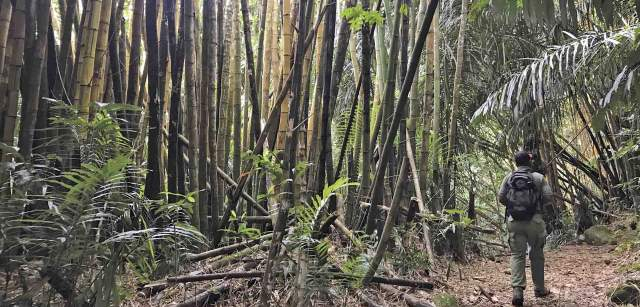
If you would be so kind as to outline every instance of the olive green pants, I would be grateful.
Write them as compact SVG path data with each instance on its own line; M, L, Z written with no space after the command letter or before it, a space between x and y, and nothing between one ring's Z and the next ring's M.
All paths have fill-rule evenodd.
M530 247L529 256L531 264L531 273L535 289L540 290L544 289L544 257L543 250L546 239L546 230L544 221L541 214L537 214L529 221L510 221L507 226L509 233L509 243L511 250L511 275L512 287L526 287L526 278L525 269L526 265L527 245Z

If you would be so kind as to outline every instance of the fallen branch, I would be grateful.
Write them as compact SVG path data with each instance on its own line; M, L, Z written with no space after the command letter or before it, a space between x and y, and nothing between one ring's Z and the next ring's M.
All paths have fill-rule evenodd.
M364 293L360 291L359 291L355 294L369 307L380 307L384 306L377 303L371 298Z
M486 297L493 303L498 303L498 301L496 297L491 293L487 292L483 287L479 286L477 286L481 294Z
M430 303L425 301L422 301L415 297L407 293L402 292L390 286L386 285L381 285L381 288L386 291L389 292L396 294L403 298L408 306L415 307L433 307L435 306Z
M259 244L245 249L226 256L219 259L215 261L208 266L209 272L236 262L237 261L246 256L251 255L261 250L267 249L271 241L267 240L263 241Z
M326 236L330 233L331 227L335 220L337 220L338 216L337 214L333 213L324 221L317 231L315 231L312 235L313 238L318 240Z
M600 214L605 215L616 218L621 218L621 216L611 213L600 210L596 208L591 208L592 212Z
M193 275L184 275L166 278L168 283L184 283L225 279L252 278L259 278L264 275L264 271L249 271L247 272L238 272L216 273ZM434 286L433 283L406 279L382 277L380 276L373 276L370 281L371 283L375 283L410 287L419 289L432 290ZM343 279L347 276L336 275L331 278L338 279Z
M340 219L337 219L333 221L333 226L338 230L345 236L353 243L357 245L360 245L360 243L354 235L353 232L348 229L348 227L341 222Z
M475 241L486 244L486 245L490 245L497 246L503 248L508 249L509 247L503 244L495 242L492 242L484 240L477 238L473 241Z
M190 307L207 306L211 305L219 299L223 295L228 292L230 287L228 283L224 283L211 289L206 290L187 300L181 303L173 304L169 306L176 307Z
M263 208L260 204L247 193L241 190L240 196L246 201L254 208L260 213L266 216L270 215L267 210ZM238 184L220 168L216 167L217 172L218 176L224 180L229 185L237 189ZM189 165L189 160L187 155L183 153L183 158L186 164ZM186 145L188 146L188 140L184 139L183 142L186 141Z
M263 215L268 216L269 216L269 212L265 209L254 199L247 193L243 191L241 193L241 197L245 199L247 201L259 212ZM220 178L222 178L228 184L234 188L238 188L238 184L220 168L221 167L216 166L216 170Z
M140 289L139 288L138 296L145 298L149 298L158 293L166 289L168 285L165 279L160 281L154 281L149 283L145 285ZM195 271L188 273L191 275L196 275L201 274L204 272L200 270L197 271Z
M477 232L488 234L495 234L496 232L496 230L492 229L484 228L474 225L468 225L464 227L466 228L465 229Z
M172 277L168 277L167 280L168 283L185 283L203 281L207 281L221 279L253 278L261 277L265 273L262 271L250 271L246 272L238 272L216 273L196 275L184 275Z
M167 288L167 283L164 281L160 281L158 282L153 282L143 286L143 287L139 289L138 296L144 298L149 298Z
M197 254L187 254L186 259L191 262L201 261L202 260L212 258L221 255L225 255L230 254L239 250L253 246L258 244L263 241L271 239L272 235L271 233L260 237L254 240L234 244L218 248L201 253Z
M373 276L369 282L374 283L402 286L426 290L433 290L434 286L433 282L429 282L413 280L397 278L389 278L387 277Z
M476 210L476 215L483 218L484 219L497 229L499 229L500 232L504 232L503 226L505 225L505 224L501 222L497 222L482 211Z

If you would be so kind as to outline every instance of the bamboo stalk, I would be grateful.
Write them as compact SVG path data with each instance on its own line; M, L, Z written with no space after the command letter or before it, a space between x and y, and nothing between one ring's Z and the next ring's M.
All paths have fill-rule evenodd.
M5 57L6 50L9 31L12 17L13 7L11 0L2 0L0 4L0 75L4 71Z
M272 36L274 32L273 11L274 11L275 3L269 5L270 1L264 1L263 9L266 9L265 23L266 30L264 34L264 40L266 40L266 47L261 55L257 55L262 57L261 63L262 61L261 87L260 85L261 93L261 120L264 121L268 115L269 107L269 97L272 67L272 49L273 40Z
M98 33L100 25L102 8L102 0L90 0L86 7L85 12L86 16L82 31L82 42L80 46L79 61L78 73L74 87L73 103L79 107L78 115L82 118L88 121L89 117L90 102L95 64L96 49L98 40Z
M201 213L200 220L201 232L207 234L210 238L217 229L217 203L215 197L215 192L217 192L217 177L214 173L208 174L208 170L214 170L217 165L217 155L212 154L211 150L215 151L215 134L210 133L215 131L215 113L212 114L215 85L214 81L215 67L215 36L214 38L215 31L206 30L202 32L202 50L201 65L203 68L201 71L199 123L199 157L200 161L198 173L199 178L198 180L201 192L198 205ZM203 28L208 29L215 29L215 5L213 0L202 1ZM207 218L207 213L211 207L212 212L211 227ZM204 162L211 158L211 168Z
M264 148L263 146L272 127L277 124L280 113L279 108L285 99L291 86L292 78L293 74L290 74L276 97L274 105L270 113L265 126L262 130L254 148L254 153L258 155L262 154ZM235 188L224 214L228 223L231 211L234 210L246 184L250 177L253 165L249 165L247 171L240 176L237 187ZM303 46L303 51L308 48L315 32L313 29L305 38ZM225 220L221 220L220 225L224 225L226 224ZM314 28L317 28L319 22L317 22ZM214 246L216 241L214 237ZM323 14L319 17L320 19Z
M4 106L4 122L2 138L2 142L10 146L14 146L15 125L17 121L17 116L19 93L19 88L23 65L24 50L25 42L26 12L25 1L17 1L12 16L12 20L10 24L8 45L11 46L11 51L8 55L8 65L6 68L8 81L7 84L7 94L5 102L0 104ZM8 161L10 157L7 152L3 152L2 159L3 162Z
M197 173L198 171L199 144L198 135L198 115L196 111L198 107L195 90L196 86L195 73L195 57L196 53L194 41L195 30L194 27L195 20L194 19L195 12L193 2L193 0L186 0L182 3L185 7L185 38L184 42L185 50L185 71L186 93L186 100L188 104L188 113L192 117L188 121L188 126L190 145L188 148L189 157L190 161L189 166L189 170L190 174L189 179L190 185L189 190L193 192L199 190L199 185ZM199 206L194 206L193 221L196 227L200 229L199 220L200 214L207 214L200 212Z
M402 162L401 169L396 184L395 191L390 209L381 235L377 247L375 254L369 265L367 272L364 277L363 282L366 285L374 275L386 251L389 238L394 227L399 210L402 196L401 197L403 186L408 174L408 166L409 162L406 156Z
M291 18L291 0L282 0L282 52L281 69L282 77L284 80L288 79L291 74L290 68L291 68L292 53L291 53L293 38L293 26ZM279 123L276 142L276 149L281 151L285 149L285 142L288 129L289 108L290 100L288 94L280 107L280 112Z
M37 30L33 29L34 33L28 34L35 39L29 62L25 64L26 72L24 79L26 79L28 90L23 92L22 110L21 115L19 140L18 144L20 153L25 160L30 161L32 153L38 110L40 105L40 90L43 70L47 49L47 42L50 18L50 2L46 1L38 5L36 14L30 13L30 17L37 25Z
M384 186L384 180L387 166L392 154L393 141L398 131L399 125L403 115L409 92L412 86L414 77L417 70L421 54L425 44L427 34L437 7L439 0L432 0L429 5L426 18L423 20L415 47L412 53L410 63L407 71L407 75L404 80L398 101L384 146L378 162L378 167L375 174L374 180L369 193L373 207L378 206L382 203L382 194Z
M111 17L112 0L101 0L103 1L98 31L96 47L95 64L94 73L95 73L90 96L90 102L102 101L104 90L106 73L107 51L109 39L109 28ZM116 44L115 40L112 44ZM96 111L93 109L92 113ZM91 113L89 117L93 116Z
M370 54L371 46L371 40L369 34L371 30L368 24L365 23L362 30L362 48L361 52L362 62L361 73L363 82L362 87L363 92L362 109L361 142L362 157L361 180L359 198L363 200L367 199L368 193L371 186L371 182L370 175L372 167L371 165L372 149L369 142L370 138L371 104L370 100L372 88L371 71L370 72L371 62ZM377 207L371 207L368 212L365 230L366 234L372 234L376 224L378 216ZM363 9L369 10L369 0L362 0Z
M257 78L254 63L254 56L250 26L250 22L248 9L247 0L240 0L241 10L242 14L243 28L245 47L245 55L247 75L248 80L249 96L252 108L251 109L251 130L253 135L251 139L252 144L259 137L260 131L260 104L258 98Z
M407 156L411 169L414 187L417 200L418 206L420 213L424 214L428 213L424 205L418 172L416 165L412 147L410 143L406 142L406 146ZM430 229L428 225L425 221L422 221L423 235L430 263L434 263L435 259L432 248L431 239ZM406 131L407 139L409 139L409 130Z

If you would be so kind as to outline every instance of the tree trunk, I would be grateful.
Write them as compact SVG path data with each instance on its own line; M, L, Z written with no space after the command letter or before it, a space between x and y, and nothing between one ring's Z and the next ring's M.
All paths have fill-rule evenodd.
M246 66L248 81L249 96L251 104L251 129L253 136L251 144L254 144L260 134L260 104L258 98L258 91L254 63L254 57L252 45L252 41L250 27L250 23L247 0L240 0L242 13L246 60Z
M282 79L285 80L288 78L291 65L291 52L292 48L293 26L291 18L291 0L282 0L282 56L281 67ZM280 122L277 135L276 144L276 149L281 151L285 149L286 134L288 129L289 107L290 102L288 97L286 97L280 108Z
M265 30L269 20L268 20L271 10L269 7L269 0L262 0L260 7L260 14L258 26L258 37L257 58L255 78L257 88L256 89L256 93L261 96L258 96L258 101L261 107L263 102L262 97L262 76L264 72L265 59L264 55L265 37Z
M220 166L223 170L228 171L229 154L228 147L230 137L228 136L230 132L229 125L230 114L229 109L230 104L229 99L230 94L228 86L230 81L229 74L229 57L225 57L220 59L218 71L220 74L218 78L218 82L219 86L217 96L221 98L216 104L218 108L217 115L218 119L216 123L218 130L216 143L217 155ZM218 38L219 56L230 43L230 23L228 22L221 24L221 20L228 12L224 12L224 7L218 6L218 12L219 34ZM218 202L220 205L218 215L222 215L222 205L224 201L224 182L218 181Z
M439 1L437 0L432 0L429 5L426 17L422 22L414 50L412 51L411 58L405 78L400 93L397 106L394 113L387 137L378 162L378 167L376 171L372 187L368 194L371 196L371 208L376 208L382 203L382 194L378 192L383 189L384 183L384 176L388 162L392 153L392 141L397 134L401 118L403 117L404 109L406 106L409 92L413 83L414 77L418 67L420 56L425 45L426 37ZM371 232L376 223L372 223Z
M445 208L455 208L455 201L449 204L449 200L455 196L451 196L455 193L455 186L452 192L450 176L454 173L454 162L455 146L457 142L457 119L459 111L464 55L464 48L466 25L468 0L462 0L461 15L457 45L456 56L456 67L453 84L452 102L449 126L447 152L443 177L443 195L446 201ZM454 256L459 260L464 260L464 251L462 243L462 232L458 230L450 236L451 243L454 248ZM455 215L454 219L459 219L459 215Z
M185 97L188 104L188 113L191 118L187 121L190 146L188 147L189 165L189 189L191 193L196 192L196 197L199 188L198 177L198 163L206 163L206 161L198 161L199 156L198 121L197 114L198 106L196 97L195 62L196 51L195 53L194 34L195 13L193 0L185 0L183 4L185 7L184 48L185 46L185 71L186 93ZM195 205L192 219L192 223L200 230L200 214L206 214L206 212L200 212L199 206Z
M349 41L349 49L350 57L353 68L353 78L360 81L361 86L356 95L358 97L356 101L362 106L362 77L356 44L356 36L353 32ZM361 145L363 139L360 134L362 129L362 108L361 106L356 108L356 119L354 123L354 131L356 131L354 143L352 152L355 157L353 159L355 164L354 167L356 170L360 170ZM358 196L358 200L360 200L360 192L359 192ZM358 191L363 191L359 186Z
M0 74L4 73L5 56L6 50L9 31L11 23L13 8L11 0L1 0L0 5Z
M399 31L402 13L400 12L401 2L397 0L394 11L394 18L392 28L392 38L390 52L389 56L390 60L386 69L386 75L385 79L386 83L384 87L385 89L382 99L382 103L380 112L382 112L381 139L383 145L386 140L386 136L389 125L388 118L391 116L393 108L393 103L395 94L399 47L400 45ZM367 220L367 233L372 233L376 224L378 208L372 205L369 209L369 213ZM396 175L388 172L389 179ZM372 146L375 144L375 137L369 145ZM384 191L378 191L380 194L384 193Z
M124 98L124 89L122 76L123 76L122 64L126 58L126 52L124 49L120 49L118 38L122 36L121 32L124 28L121 27L121 21L125 3L124 0L114 1L113 1L109 32L110 41L109 46L109 61L111 72L111 77L114 96L114 101L117 103L125 103ZM121 127L126 129L126 124Z
M217 23L217 16L214 0L207 0L203 2L203 29L212 29L203 32L203 67L204 67L202 79L203 98L203 104L209 107L208 121L208 126L209 130L207 139L201 139L204 143L208 143L208 155L210 160L209 171L209 180L210 184L209 193L209 206L208 210L212 217L209 227L209 237L213 238L218 226L218 214L220 203L218 200L218 193L222 193L218 189L218 181L217 170L218 164L216 143L217 125L215 121L217 116L216 104L214 99L216 94L215 89L217 61L217 33L216 29Z
M408 0L403 0L407 10L406 14L402 13L400 29L400 55L399 84L403 83L407 68L409 44L409 6ZM409 105L407 105L403 111L405 115L402 119L400 125L400 132L398 137L400 145L398 147L397 161L401 161L403 156L406 155L405 148L402 144L406 143L406 134L402 132L406 130L407 122L407 118L409 115ZM412 188L410 187L404 190L406 192ZM395 175L395 171L391 174ZM411 103L413 101L409 98ZM412 86L413 89L417 88Z
M266 32L262 36L264 37L258 39L266 40L266 47L263 52L258 51L258 57L262 57L261 64L262 62L261 71L261 83L260 87L261 91L261 120L265 121L268 115L269 109L269 98L271 78L272 62L272 44L274 44L272 37L272 33L276 32L273 26L275 24L273 14L275 3L269 5L270 1L263 0L263 10L266 10L265 21Z
M126 98L126 103L132 105L136 105L138 100L139 92L140 73L139 68L141 65L141 54L142 32L144 5L144 0L135 0L134 4L132 21L131 22L131 43L129 60L128 75ZM138 119L134 114L129 113L126 120L129 124L125 133L129 140L131 141L135 139L139 128L133 123L137 123Z
M231 3L232 16L230 21L232 25L231 42L231 46L229 46L229 53L232 58L230 65L230 88L233 90L230 99L232 107L233 135L232 141L233 143L233 155L232 174L233 178L239 178L241 165L240 160L241 142L242 138L241 133L242 129L241 114L241 86L240 49L240 37L238 13L239 9L236 3Z
M292 96L286 134L286 143L283 157L284 161L283 169L285 176L289 179L285 184L285 189L282 199L282 203L278 209L278 213L273 233L274 233L269 252L263 280L260 298L260 304L267 307L270 294L270 289L271 277L275 259L278 254L281 242L285 234L285 229L288 218L288 211L294 204L296 198L294 194L294 179L296 175L296 158L297 138L298 134L294 130L299 124L301 84L304 52L305 52L306 27L305 8L306 2L300 2L298 9L298 28L299 32L296 44L292 73L291 90ZM335 4L333 8L329 8L329 11L333 10L333 16L330 12L327 18L327 23L335 23ZM261 152L259 144L257 144L258 151Z
M361 183L360 188L362 192L360 196L362 200L366 200L366 196L370 186L371 155L369 143L370 141L370 105L372 86L370 66L371 61L370 56L371 45L370 40L370 27L366 22L362 28L362 49L361 53L362 59L362 64L361 68L363 87L363 97L361 135L362 156ZM375 228L378 216L378 208L373 205L369 207L365 232L368 234L372 234ZM362 6L364 10L369 10L369 0L362 0Z
M162 107L162 102L161 97L164 93L158 93L159 77L159 58L157 20L157 0L147 0L145 9L146 21L147 62L148 68L148 78L147 82L148 90L148 113L149 119L147 151L148 162L147 173L145 181L145 196L150 199L159 199L161 190L160 155L161 133L160 118Z
M341 79L344 68L344 64L349 42L349 38L351 33L349 24L347 20L342 20L341 23L338 36L338 45L336 49L335 62L334 60L331 90L331 106L335 106L338 94ZM357 98L354 96L354 102L352 105L352 110L349 116L349 122L345 134L343 144L339 153L338 160L338 164L335 169L334 178L338 178L341 171L347 143L352 127L357 105ZM359 96L362 80L361 78L358 78L358 83L360 86L356 86L355 96ZM354 1L348 1L345 7L351 7L354 5Z
M404 187L404 184L407 178L409 169L408 160L405 155L401 164L400 170L396 184L395 192L387 218L385 222L384 227L377 246L375 255L371 261L363 280L364 285L368 284L375 273L387 249L388 242L391 236L400 207L402 195L400 193Z
M182 147L180 146L178 137L181 125L181 100L182 78L184 63L184 14L180 13L179 39L176 41L175 20L175 2L171 0L164 0L164 9L168 19L169 41L169 48L171 56L172 89L169 116L168 164L167 169L168 188L169 196L168 194L169 203L175 203L178 199L176 195L181 189L178 187L184 187L184 182L178 180L179 169L184 167L182 160ZM184 12L184 5L181 5L181 11Z
M54 90L55 94L54 98L61 99L70 104L73 93L68 90L72 88L71 79L74 65L73 61L72 42L71 38L73 33L73 26L77 13L77 0L68 0L61 30L59 61L59 70L62 78L62 82L57 83Z
M432 126L430 138L435 144L430 144L430 148L441 147L441 111L440 68L440 38L439 11L434 14L433 41L433 109ZM439 191L437 182L440 181L440 160L441 156L440 151L436 149L431 157L432 180L433 182L431 186L433 199L431 209L432 212L439 212L442 208L442 202L443 198L441 192Z
M422 132L422 137L421 142L422 148L420 152L420 186L422 191L426 193L428 190L428 179L431 178L429 170L431 164L429 163L431 154L430 149L432 145L431 139L432 131L431 127L434 116L433 108L434 94L433 84L434 82L434 32L437 27L437 19L434 15L434 26L427 37L426 55L425 60L426 73L424 87L424 93L422 101L422 114L421 118ZM423 19L427 4L421 1L418 21L419 22ZM417 109L412 119L416 125ZM414 132L413 137L417 134Z
M37 15L28 15L36 21L37 27L34 32L27 34L33 36L35 40L30 62L26 63L26 73L27 91L23 93L23 99L20 125L19 152L26 161L30 161L32 152L35 126L40 102L40 87L41 83L43 66L45 62L46 51L50 17L50 1L37 1Z
M417 205L420 211L423 215L427 214L424 204L423 196L419 181L418 170L415 163L415 158L411 144L407 143L406 146L407 153L407 157L411 170L415 193L417 201ZM431 232L427 221L423 220L421 222L425 246L429 262L433 264L435 260L431 240ZM407 135L410 133L407 131Z
M0 105L4 105L4 122L2 138L2 142L9 146L14 146L14 138L17 115L20 81L22 72L24 51L26 18L26 5L25 1L17 1L12 15L12 19L10 24L8 44L11 50L8 54L8 61L6 69L8 78L6 99ZM10 157L7 152L4 152L2 158L3 163L9 161ZM5 98L4 95L0 97Z
M331 157L327 157L330 152L328 148L333 145L329 143L329 130L331 129L330 120L331 86L332 76L332 71L334 44L336 9L336 4L329 4L327 15L325 21L324 36L322 49L324 54L322 74L323 83L321 119L319 126L321 130L319 147L318 166L315 190L317 194L321 194L325 183L325 178L330 177L331 179L327 180L327 185L333 184L332 180L333 175L327 176L326 169L326 165L327 159L331 159ZM335 211L336 208L331 205L329 209L330 212Z
M219 118L224 112L224 108L221 106L224 89L223 76L225 44L225 32L226 30L224 21L225 7L225 0L217 0L217 31L218 35L217 39L218 43L217 74L216 88L218 89L216 93L216 108L218 111L216 121L218 131L223 128L221 126L224 122ZM217 147L220 150L219 142ZM223 160L218 154L218 158Z
M82 41L79 54L80 58L75 60L79 61L74 89L73 103L78 106L80 118L87 120L89 119L90 99L95 66L95 61L96 49L98 38L98 32L100 24L102 8L102 0L91 0L86 4L85 15L85 20L82 31L81 37ZM81 136L82 140L87 136Z
M210 108L214 108L213 101L214 89L213 78L215 66L213 66L215 52L214 37L215 31L202 31L202 64L200 86L199 132L199 168L198 173L199 193L198 202L200 214L199 218L200 232L210 237L213 233L209 226L209 222L208 218L210 206L210 197L212 200L214 195L212 192L215 188L211 179L217 179L216 172L207 174L209 170L215 170L215 168L208 167L207 160L210 156L209 147L209 142L212 137L215 141L215 134L210 136L211 126L215 126L215 121L210 121L211 112ZM203 29L215 29L215 5L212 0L202 1ZM213 223L217 223L217 211L212 211L211 218ZM210 162L213 167L217 166L217 161L211 160Z
M313 191L317 189L318 170L320 166L318 162L320 158L320 144L322 109L322 95L324 84L324 62L326 59L326 49L324 49L324 42L325 20L323 19L320 24L314 43L315 46L320 46L320 48L316 48L318 52L315 63L315 69L318 75L315 84L312 106L309 112L309 119L307 128L308 140L307 146L309 151L309 161L313 161L309 169L309 183Z
M107 51L109 40L109 30L112 8L112 0L102 0L102 7L100 21L97 38L96 49L96 56L94 72L90 97L90 102L102 102L104 92L107 62ZM90 108L90 118L94 117L95 109L92 105Z

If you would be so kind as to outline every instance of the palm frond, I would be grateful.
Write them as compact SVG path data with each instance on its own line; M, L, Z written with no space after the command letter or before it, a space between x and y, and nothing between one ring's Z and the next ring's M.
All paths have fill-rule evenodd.
M590 33L575 39L565 45L555 46L526 66L498 89L488 96L484 103L474 112L473 119L507 109L511 110L514 118L519 118L525 113L537 108L544 108L547 102L551 99L563 97L569 88L594 83L609 84L609 89L600 106L605 106L609 103L611 96L618 88L622 81L626 81L624 89L628 92L631 88L637 64L623 65L622 71L614 71L615 67L619 66L635 48L633 44L635 35L639 30L639 26L631 26L614 32L596 33ZM594 70L603 73L594 75Z

